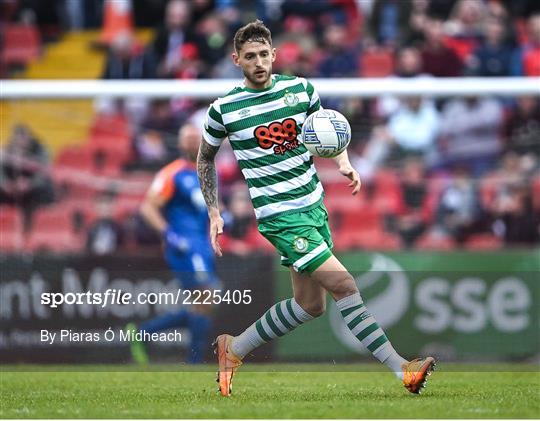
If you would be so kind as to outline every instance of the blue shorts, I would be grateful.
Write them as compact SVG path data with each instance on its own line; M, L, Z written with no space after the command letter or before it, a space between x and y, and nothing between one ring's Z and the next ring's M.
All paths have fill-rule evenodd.
M219 281L215 272L214 257L210 250L202 249L193 249L186 253L182 253L166 248L165 253L165 258L170 268L174 273L180 284L182 289L194 290L195 289L214 289L219 287Z

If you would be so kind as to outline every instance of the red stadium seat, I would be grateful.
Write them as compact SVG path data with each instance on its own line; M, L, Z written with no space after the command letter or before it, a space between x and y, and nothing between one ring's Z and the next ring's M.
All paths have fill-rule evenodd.
M120 137L110 136L105 136L101 135L89 138L86 145L89 150L93 152L100 151L116 154L125 159L130 156L131 152L131 143Z
M92 153L89 149L77 147L69 147L63 149L56 158L55 163L56 166L70 167L75 168L82 171L92 171L94 164L94 157Z
M125 141L129 141L130 133L129 123L126 117L120 114L109 115L105 114L101 114L96 116L92 124L91 131L91 137L97 137L101 136L110 137L115 137L120 140Z
M49 207L37 209L33 216L32 227L32 231L39 230L37 231L49 232L53 233L67 231L73 231L72 210L63 206L62 203Z
M496 250L502 248L503 244L501 239L492 234L488 233L481 234L477 234L471 235L469 239L466 241L465 246L467 249L476 250Z
M62 204L58 204L53 206L36 210L33 220L32 229L25 246L31 251L38 251L45 250L55 252L70 252L79 251L83 243L82 237L75 233L72 209L66 207Z
M22 231L11 231L13 232L5 231L7 232L2 231L0 235L0 251L4 253L12 253L19 252L23 249L24 241Z
M113 137L97 137L89 139L85 147L94 158L94 172L97 174L109 176L118 176L124 165L130 161L132 157L131 145L129 143L117 142L118 139Z
M374 177L374 196L371 202L372 206L380 212L384 214L394 214L397 212L399 204L399 199L401 195L398 175L394 171L388 170L379 170Z
M324 186L326 197L324 202L330 214L333 214L337 212L347 212L360 211L366 205L366 198L364 192L362 190L357 194L353 196L351 193L352 189L348 186L349 182L344 177L340 182L325 183Z
M419 250L423 250L444 251L451 250L455 249L456 245L455 241L448 237L440 235L435 235L429 232L420 237L415 244L415 248Z
M497 192L498 178L497 174L495 172L488 174L484 175L480 181L479 186L480 203L484 209L491 209Z
M352 230L345 228L333 232L334 248L338 251L344 251L352 249L379 250L398 250L402 247L401 239L395 234L386 232L379 228L359 230Z
M10 206L0 206L0 250L3 252L16 252L21 250L23 246L23 220L21 212L18 208Z
M95 221L97 217L97 212L95 202L95 195L90 197L84 197L80 198L74 197L70 197L61 204L70 213L74 223L80 224L80 227L75 224L74 228L85 229Z
M78 180L75 182L70 182L68 185L68 196L70 199L83 200L94 198L98 194L99 190L96 186L91 183L87 182L83 180Z
M40 53L40 40L39 33L36 27L31 25L10 24L5 26L3 33L3 47L0 60L9 65L25 65L33 59L37 58Z
M387 49L377 49L373 50L367 50L361 54L359 66L360 68L360 77L385 77L394 73L394 62L393 53Z
M349 231L366 231L376 229L382 230L381 215L378 211L371 206L366 205L358 209L351 209L343 214L342 229L345 229Z
M84 245L84 239L82 236L69 231L64 231L53 233L46 231L32 231L26 243L26 249L33 252L40 252L45 251L49 252L74 253L81 251Z
M22 230L23 223L21 211L17 207L11 206L0 206L0 228L2 233L6 231L18 230Z
M123 222L127 218L134 214L138 213L142 200L136 197L132 197L120 196L115 202L114 207L113 216L116 221Z

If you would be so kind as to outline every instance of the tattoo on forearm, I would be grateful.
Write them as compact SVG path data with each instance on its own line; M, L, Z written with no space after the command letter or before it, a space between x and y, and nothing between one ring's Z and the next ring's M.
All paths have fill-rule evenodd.
M215 147L209 144L203 139L200 146L197 161L197 171L202 193L206 203L209 208L213 207L218 208L217 176L214 159L220 147Z

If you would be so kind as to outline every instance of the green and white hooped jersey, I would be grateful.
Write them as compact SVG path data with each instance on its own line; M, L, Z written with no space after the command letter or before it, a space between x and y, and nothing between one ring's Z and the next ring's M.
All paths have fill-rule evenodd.
M320 99L312 84L303 78L280 75L272 75L272 85L264 90L254 90L240 85L211 104L207 113L203 137L209 145L218 146L228 137L248 186L257 219L261 220L289 213L301 211L316 205L320 202L324 194L323 188L315 169L312 156L297 138L303 123L308 115L320 109Z

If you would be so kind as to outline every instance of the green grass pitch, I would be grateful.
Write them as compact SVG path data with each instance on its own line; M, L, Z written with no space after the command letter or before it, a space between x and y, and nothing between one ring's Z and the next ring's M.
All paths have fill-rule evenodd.
M141 372L130 366L58 366L54 367L4 366L0 372L1 418L536 418L540 417L540 373L535 365L481 365L459 366L441 364L430 378L426 389L421 396L409 394L389 372L381 372L381 367L373 364L340 366L322 365L249 365L243 366L235 380L233 396L226 399L218 395L214 367L207 366L196 371L176 365L158 365Z

